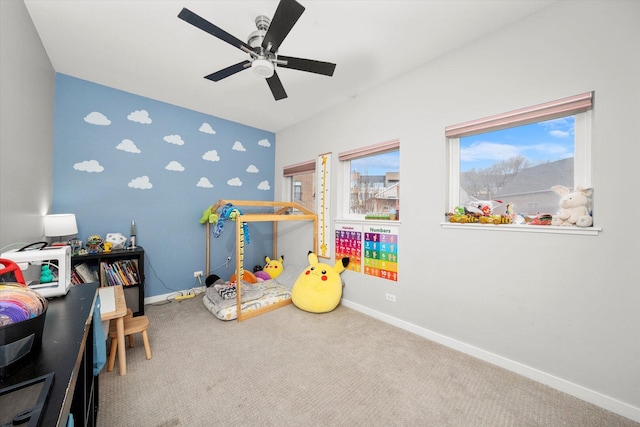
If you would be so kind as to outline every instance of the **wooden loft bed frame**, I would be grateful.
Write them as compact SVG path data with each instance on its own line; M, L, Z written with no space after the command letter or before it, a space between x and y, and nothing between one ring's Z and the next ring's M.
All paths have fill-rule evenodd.
M273 222L273 258L277 260L277 224L281 221L313 221L313 251L317 254L318 244L317 215L313 212L299 204L292 202L258 201L236 200L218 200L211 208L211 212L216 212L227 204L231 204L241 211L243 207L263 209L264 210L270 209L274 212L244 212L236 218L235 225L236 251L235 255L236 269L235 274L237 278L242 278L244 270L242 263L244 244L243 237L243 223L260 222ZM275 304L263 307L249 313L243 313L241 309L241 292L236 292L236 300L237 320L242 321L281 307L291 303L291 299L285 300ZM207 220L206 225L206 271L208 276L210 272L211 230L211 225ZM297 210L301 213L293 213Z

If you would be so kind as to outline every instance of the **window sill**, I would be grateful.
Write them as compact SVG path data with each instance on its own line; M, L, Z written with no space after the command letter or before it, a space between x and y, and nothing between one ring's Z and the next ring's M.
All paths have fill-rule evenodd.
M492 224L471 224L451 223L447 222L440 224L442 228L459 229L470 229L481 230L504 231L534 233L561 234L582 235L591 235L596 236L603 230L598 227L588 227L584 228L576 227L554 226L534 225L527 225L505 224L496 225Z

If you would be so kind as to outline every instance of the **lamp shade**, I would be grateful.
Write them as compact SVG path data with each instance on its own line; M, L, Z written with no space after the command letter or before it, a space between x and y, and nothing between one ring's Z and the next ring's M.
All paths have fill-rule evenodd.
M46 237L50 237L74 235L78 233L78 231L75 214L53 214L44 216L44 234Z

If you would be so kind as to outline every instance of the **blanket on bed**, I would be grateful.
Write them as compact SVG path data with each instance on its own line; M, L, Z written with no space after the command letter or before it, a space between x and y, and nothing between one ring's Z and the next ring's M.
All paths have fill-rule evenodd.
M214 285L207 288L205 292L206 296L220 309L235 305L236 303L236 286L231 286L227 284L223 285ZM242 303L260 298L264 295L261 290L250 284L243 282L241 286Z

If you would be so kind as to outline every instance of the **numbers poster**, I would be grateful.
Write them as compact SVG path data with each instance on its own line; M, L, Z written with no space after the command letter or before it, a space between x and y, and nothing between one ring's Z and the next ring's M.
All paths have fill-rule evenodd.
M335 242L336 259L347 256L351 259L347 269L349 270L384 279L394 281L398 281L398 226L374 225L362 225L341 223L336 223Z
M363 255L364 265L364 274L378 277L389 280L398 281L398 227L374 226L367 226L368 231L364 231L364 251Z

